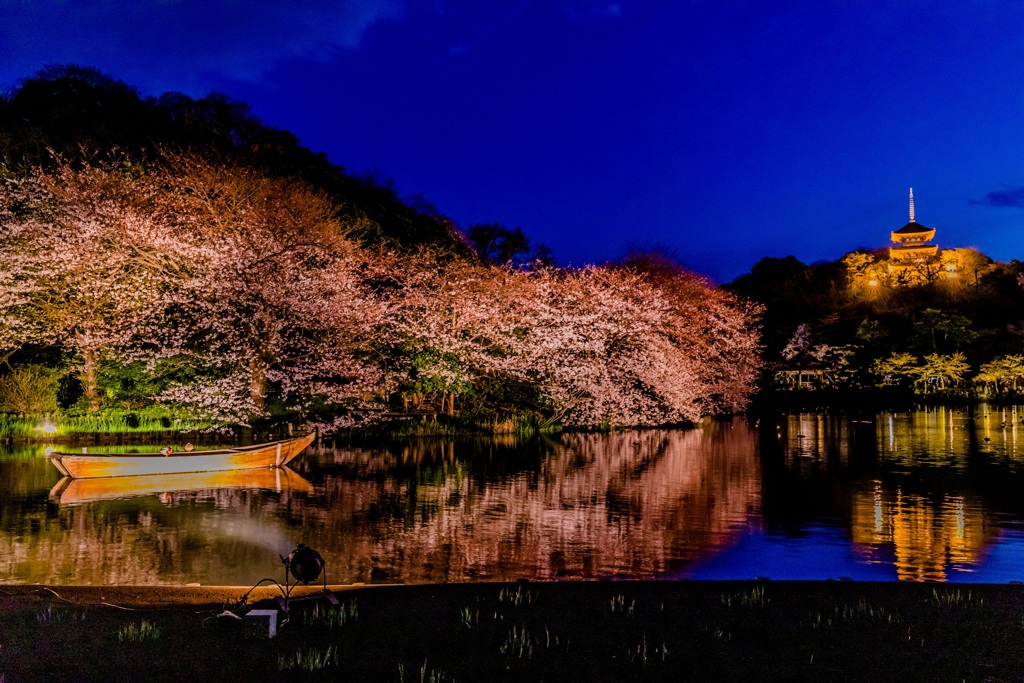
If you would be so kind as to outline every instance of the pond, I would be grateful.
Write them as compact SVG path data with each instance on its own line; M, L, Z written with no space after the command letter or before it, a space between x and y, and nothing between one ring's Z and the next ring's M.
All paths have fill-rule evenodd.
M369 446L312 448L285 471L269 470L233 477L193 475L184 479L112 485L113 480L80 480L64 489L39 445L0 449L0 581L9 583L250 585L264 578L285 579L280 558L302 542L324 555L328 583L612 579L824 579L1007 582L1024 578L1024 408L983 406L862 415L800 414L708 421L696 429L627 431L611 434L571 434L520 441L512 437L416 440Z

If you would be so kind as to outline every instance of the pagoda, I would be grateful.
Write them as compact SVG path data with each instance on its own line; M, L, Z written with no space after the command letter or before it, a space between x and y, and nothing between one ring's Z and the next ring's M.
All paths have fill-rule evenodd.
M938 256L938 245L928 243L934 238L936 229L928 228L916 222L915 215L913 192L911 187L909 197L909 222L901 228L891 232L891 241L896 245L889 248L889 270L894 282L900 284L920 284L933 279L940 266Z

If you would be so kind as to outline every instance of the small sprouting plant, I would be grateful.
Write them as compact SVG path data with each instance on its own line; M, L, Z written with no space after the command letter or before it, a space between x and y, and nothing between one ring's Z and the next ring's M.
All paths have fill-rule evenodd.
M313 626L325 626L329 629L343 626L348 623L357 621L359 616L357 602L354 598L351 602L337 606L330 606L322 607L319 603L314 605L313 609L303 613L303 624Z
M466 606L460 612L460 623L461 623L468 628L472 628L474 624L479 623L480 617L479 610L473 611L470 607Z
M68 610L57 608L56 610L53 606L49 606L44 610L38 612L36 616L38 623L43 625L58 624L68 621L84 621L88 612L82 611L77 611L73 612Z
M707 630L715 640L726 642L731 640L731 634L718 626L706 627Z
M729 595L722 595L721 601L724 606L729 607L737 606L752 609L767 607L771 600L765 598L765 587L762 585L755 587L748 591L743 591Z
M454 683L455 678L450 677L444 670L436 670L428 668L428 661L425 659L420 669L419 683L443 683L450 680ZM405 664L402 662L398 662L399 683L405 683Z
M937 606L956 606L961 607L982 606L984 603L984 599L974 596L971 591L964 591L960 589L939 591L933 588L932 595L932 603Z
M134 622L120 628L118 632L118 640L121 642L137 642L154 641L160 638L160 630L154 623L143 619L140 623L136 624Z
M313 648L306 650L299 649L292 655L278 655L278 671L284 671L294 669L305 671L321 671L337 661L337 652L333 646L329 646L324 650Z
M627 607L626 602L626 597L622 594L617 595L609 600L611 613L617 612L624 613L631 617L635 615L636 601L634 600L631 601Z
M641 663L646 666L647 660L648 649L647 646L646 635L644 635L641 642L637 647L634 659L639 658Z
M529 590L524 592L520 584L514 592L510 589L506 587L502 588L499 593L499 602L503 602L508 601L516 607L524 603L522 602L531 603L533 595Z
M521 659L528 659L532 658L533 650L533 645L531 636L529 632L525 627L518 627L513 625L504 642L499 649L501 654L515 657Z

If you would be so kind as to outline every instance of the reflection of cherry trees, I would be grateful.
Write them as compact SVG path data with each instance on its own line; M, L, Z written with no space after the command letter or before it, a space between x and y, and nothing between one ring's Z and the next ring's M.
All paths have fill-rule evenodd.
M242 585L273 575L279 556L301 542L317 549L326 559L328 582L373 581L438 582L517 578L669 577L716 551L730 546L760 512L761 478L752 429L733 423L709 422L703 429L631 431L608 434L571 434L546 443L542 453L509 470L483 457L467 458L467 441L410 443L388 449L345 449L306 457L318 463L313 474L314 494L230 489L167 494L67 507L40 508L29 521L21 508L0 533L0 569L17 582ZM476 442L480 454L500 452L502 463L519 457L496 441ZM39 483L41 496L51 484L46 481Z
M324 550L334 573L346 580L460 581L497 579L620 576L661 577L732 543L760 507L760 472L751 431L712 422L703 430L624 432L608 435L567 435L550 444L535 469L482 480L460 459L458 443L451 456L434 450L413 479L385 475L395 471L395 458L415 455L356 449L336 451L334 461L345 468L345 476L329 476L325 482L325 510L307 509L302 523L315 531L309 542Z

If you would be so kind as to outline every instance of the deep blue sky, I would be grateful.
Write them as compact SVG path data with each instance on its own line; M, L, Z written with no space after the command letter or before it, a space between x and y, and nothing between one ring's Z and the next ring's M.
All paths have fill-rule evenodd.
M151 95L174 89L197 97L213 90L247 102L265 123L294 132L304 144L354 173L375 172L406 196L422 195L462 227L495 220L552 246L560 263L577 265L620 257L629 246L668 245L683 263L720 281L730 281L763 256L794 255L806 262L836 259L854 248L885 246L890 231L907 223L907 190L914 187L918 222L936 229L940 246L973 246L1000 260L1024 259L1024 6L1023 0L731 2L727 0L648 1L548 0L489 2L482 0L379 0L266 2L261 0L0 0L0 83L10 85L48 64L71 63L95 66Z

